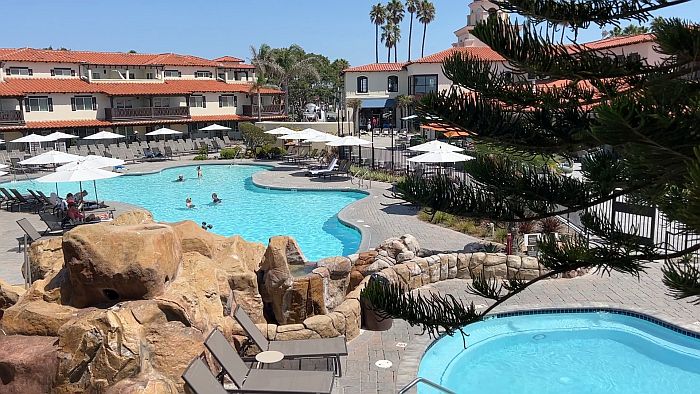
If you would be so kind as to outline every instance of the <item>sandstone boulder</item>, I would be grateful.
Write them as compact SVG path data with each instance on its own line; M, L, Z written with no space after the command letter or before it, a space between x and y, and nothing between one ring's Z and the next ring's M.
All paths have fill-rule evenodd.
M222 245L221 250L215 259L221 268L229 272L239 272L243 271L256 272L258 271L266 251L266 246L260 243L249 242L238 236L233 236L225 240Z
M149 361L153 368L177 384L178 392L184 392L184 382L181 377L187 367L192 360L202 354L204 347L203 343L205 339L204 334L195 328L184 325L180 322L174 321L169 321L165 323L147 328L145 339L148 344L149 352Z
M160 223L128 226L112 226L102 225L80 226L64 235L63 244L64 259L69 272L72 291L71 303L76 307L110 304L125 300L135 300L152 298L163 293L164 289L176 276L181 258L181 246L180 241L172 227Z
M0 321L0 326L7 335L25 335L56 336L61 326L81 312L80 310L72 307L45 301L42 299L30 300L23 297L14 305L6 309Z
M0 318L2 318L4 310L8 308L17 303L20 297L26 292L24 288L20 286L14 286L7 283L0 279Z
M143 224L149 224L154 222L152 214L148 210L136 209L131 211L125 212L121 214L114 218L109 224L117 226L127 226Z
M202 229L200 225L192 221L184 221L170 224L180 240L182 253L195 252L212 259L218 252L219 245L226 239L224 237L217 235L206 230Z
M106 390L105 394L178 394L178 387L176 383L170 379L154 371L147 373L141 373L135 377L122 380L116 384L111 386Z
M58 369L58 349L56 345L57 337L38 336L0 335L0 392L7 394L48 393L52 392Z
M64 263L64 259L62 247L62 237L55 237L33 242L28 249L29 264L32 282L42 279L48 276L50 272L60 270ZM23 277L27 280L27 273L24 264L21 269Z

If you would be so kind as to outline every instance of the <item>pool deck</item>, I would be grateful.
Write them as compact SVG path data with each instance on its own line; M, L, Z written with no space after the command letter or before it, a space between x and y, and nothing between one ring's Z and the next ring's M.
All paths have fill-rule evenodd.
M650 264L650 268L638 278L617 273L608 275L592 274L573 279L548 280L537 283L499 308L494 312L549 308L617 308L647 314L700 334L700 305L694 305L685 300L676 300L669 296L662 282L660 264ZM367 393L393 393L415 378L421 356L432 341L427 335L421 335L420 327L409 327L406 322L396 320L390 330L382 332L363 331L361 335L348 343L349 356L343 360L344 376L335 381L334 393L344 394ZM340 213L340 218L359 227L363 234L362 249L375 245L383 239L408 233L415 235L423 247L438 250L457 250L474 241L471 237L440 227L419 221L415 216L415 209L392 198L389 185L373 182L371 187L360 189L370 193L368 197L352 204ZM9 213L3 210L0 214L0 278L18 283L23 282L19 270L22 254L16 253L15 237L21 234L14 221L22 217L35 215ZM254 163L275 165L274 170L255 174L254 182L260 186L273 187L329 189L357 189L357 185L345 180L331 181L317 181L300 176L298 169L267 163ZM466 285L470 282L463 280L450 280L426 286L418 291L450 294L467 302L473 301L478 308L485 308L491 301L465 293ZM211 164L208 162L194 162L182 160L157 163L142 163L129 166L129 173L146 173L181 165ZM375 361L390 360L393 366L386 369L375 366Z

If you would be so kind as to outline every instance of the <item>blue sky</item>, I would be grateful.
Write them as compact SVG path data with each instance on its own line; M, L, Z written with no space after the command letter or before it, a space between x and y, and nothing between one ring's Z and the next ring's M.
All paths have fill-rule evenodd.
M144 53L176 52L211 58L227 55L248 58L250 45L268 44L274 47L286 46L296 43L311 52L322 53L332 59L342 57L348 59L352 65L374 62L374 26L369 22L368 11L377 0L308 0L226 1L142 0L96 1L92 0L50 1L2 0L2 24L4 33L0 47L65 47L78 50L125 51L132 49ZM434 0L437 13L437 20L427 28L426 55L448 48L454 40L454 31L465 25L469 1L459 0ZM700 22L700 0L694 0L682 5L668 8L659 14L665 16L679 16ZM399 59L405 61L408 41L408 23L406 19L402 26L403 41L399 45ZM421 26L414 23L413 54L420 54ZM600 30L592 29L581 35L580 40L588 41L600 38ZM386 58L386 50L380 49L380 58Z

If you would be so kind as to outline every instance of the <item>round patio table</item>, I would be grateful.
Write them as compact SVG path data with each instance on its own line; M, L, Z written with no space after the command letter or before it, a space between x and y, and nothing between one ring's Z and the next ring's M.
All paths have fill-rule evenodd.
M257 368L259 369L267 364L271 364L279 362L284 358L284 353L277 351L265 351L258 353L255 357L257 364Z

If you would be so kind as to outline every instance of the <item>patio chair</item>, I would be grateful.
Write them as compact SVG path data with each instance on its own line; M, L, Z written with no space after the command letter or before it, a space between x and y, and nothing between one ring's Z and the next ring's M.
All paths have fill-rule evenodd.
M38 203L31 195L23 195L15 189L9 189L12 194L15 198L16 204L14 204L18 206L18 211L20 211L24 206L28 207L35 208Z
M326 167L319 169L311 170L307 172L307 175L314 176L318 176L325 172L329 172L334 170L338 162L338 158L334 157L331 161Z
M50 235L59 235L52 233L44 233L43 235L37 231L35 227L29 222L27 218L23 218L16 221L20 228L23 230L27 237L27 246L38 240L47 238ZM23 236L16 238L18 242L18 252L21 252L25 237Z
M196 357L190 364L183 374L182 377L191 391L195 394L225 394L229 393L215 377L200 357Z
M17 202L15 197L11 194L4 188L0 188L0 192L1 192L3 196L3 200L2 203L5 204L5 209L9 210L11 211L12 206L14 206Z
M54 205L46 198L46 199L40 195L36 192L30 189L27 189L30 194L34 199L37 203L36 204L36 212L38 213L48 208L53 208Z
M301 359L312 358L325 358L332 361L333 370L338 377L342 376L342 370L340 356L348 356L347 344L344 336L334 338L280 341L268 341L248 315L240 306L237 306L234 312L234 317L255 344L263 351L278 351L284 354L284 359L298 359L301 363Z
M351 163L348 161L344 161L339 164L338 169L332 171L326 172L319 174L322 178L328 177L332 177L342 175L350 176L350 167Z
M222 368L221 378L228 376L239 389L234 391L250 393L254 392L277 393L331 393L334 381L333 372L327 371L269 370L248 368L237 352L218 329L214 329L206 340L205 345Z

